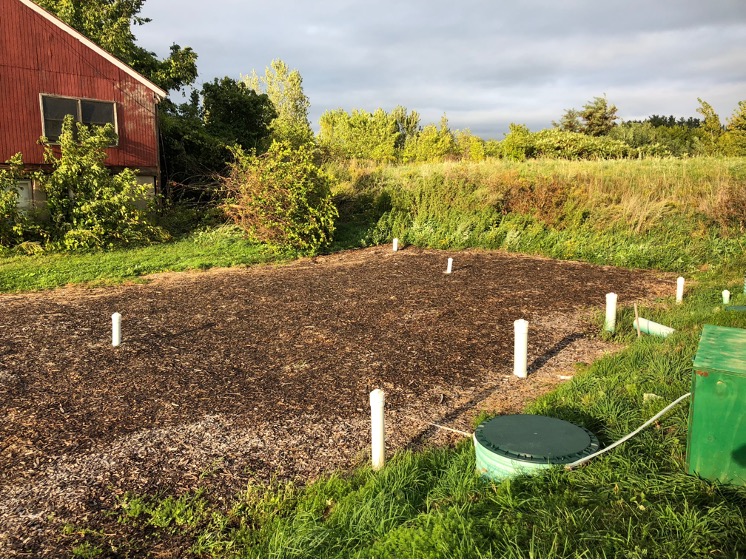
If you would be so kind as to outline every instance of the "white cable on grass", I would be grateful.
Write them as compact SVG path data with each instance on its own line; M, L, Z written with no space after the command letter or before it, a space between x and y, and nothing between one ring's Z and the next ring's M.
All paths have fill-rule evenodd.
M616 442L602 449L597 452L587 456L572 463L565 465L565 469L569 470L577 466L581 465L598 456L614 448L630 439L663 415L682 401L690 396L691 392L683 395L670 404L634 431L624 437Z
M685 399L692 395L690 393L686 393L667 406L658 413L643 424L634 431L612 444L594 453L572 463L565 465L565 469L569 470L575 467L579 466L604 453L616 447L629 440L669 411ZM453 432L471 438L474 434L419 419L406 415L409 418L437 428Z
M444 426L434 423L426 423L428 424L441 429L449 431L471 438L474 434L463 431L456 429Z
M435 423L408 415L404 414L400 415L404 417L416 422L427 425L436 427L437 428L449 431L471 438L475 434L452 428Z

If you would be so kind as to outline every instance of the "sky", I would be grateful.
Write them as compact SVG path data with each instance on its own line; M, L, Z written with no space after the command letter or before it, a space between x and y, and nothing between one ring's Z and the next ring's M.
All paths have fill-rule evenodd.
M316 131L320 116L329 109L392 110L397 104L420 113L422 125L439 122L444 113L452 129L467 129L483 138L501 139L511 123L524 124L533 130L551 127L570 108L579 109L595 97L605 95L623 120L642 119L654 114L697 118L698 97L711 104L724 122L746 96L746 0L376 0L273 1L217 0L147 0L140 15L153 20L134 29L138 45L166 57L171 43L192 47L198 55L199 84L226 76L236 79L256 71L259 75L277 57L300 72L310 104L309 120ZM171 93L173 101L182 101L180 93Z

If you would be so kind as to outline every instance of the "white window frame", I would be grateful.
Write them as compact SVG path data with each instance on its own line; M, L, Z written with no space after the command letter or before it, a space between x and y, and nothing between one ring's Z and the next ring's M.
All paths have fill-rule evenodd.
M25 211L29 211L35 208L33 181L29 179L24 179L16 181L16 187L18 194L17 204L18 208ZM26 189L28 193L28 197L22 199L21 194Z

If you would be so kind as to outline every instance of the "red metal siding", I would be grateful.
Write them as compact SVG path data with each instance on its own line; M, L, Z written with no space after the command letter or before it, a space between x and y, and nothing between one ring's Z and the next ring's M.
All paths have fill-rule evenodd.
M108 150L107 165L132 167L144 170L157 168L158 164L155 93L73 36L16 0L0 0L0 164L17 152L22 152L26 164L43 164L43 148L37 142L42 133L42 119L40 105L40 93L116 102L119 145Z

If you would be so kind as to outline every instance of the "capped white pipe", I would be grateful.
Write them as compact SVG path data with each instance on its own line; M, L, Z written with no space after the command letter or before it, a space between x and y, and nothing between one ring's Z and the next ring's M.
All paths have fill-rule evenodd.
M380 389L375 389L370 394L371 418L371 450L372 466L373 470L379 470L384 466L385 460L385 432L384 411L385 397L384 392Z
M445 272L445 273L450 274L452 273L452 269L453 259L450 257L449 256L447 263L447 268Z
M394 238L393 241L393 252L397 252L398 250L398 246L399 242L398 238Z
M676 303L681 303L683 300L684 289L684 285L685 279L682 277L678 277L677 280Z
M617 294L612 292L606 294L606 314L604 327L606 331L614 333L615 329L616 318L617 310L617 301L618 297Z
M121 314L117 312L112 314L112 347L118 347L121 343Z
M514 375L520 378L527 378L527 359L528 337L528 321L523 319L519 319L514 322Z
M633 326L639 330L647 334L663 337L664 338L675 332L673 328L654 322L644 318L638 317L633 322Z
M744 289L743 291L745 295L746 293L746 276L744 279Z
M729 304L730 302L730 294L729 290L724 290L722 293L723 304Z

